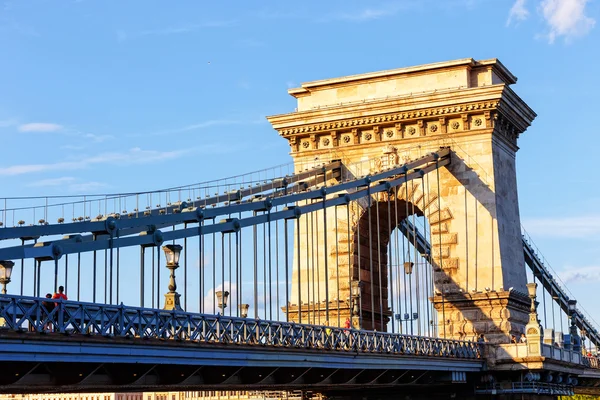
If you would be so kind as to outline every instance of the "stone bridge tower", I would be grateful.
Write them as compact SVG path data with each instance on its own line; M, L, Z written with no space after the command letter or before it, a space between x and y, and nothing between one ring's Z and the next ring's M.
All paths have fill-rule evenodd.
M518 137L530 124L536 115L510 87L517 79L497 59L485 60L462 59L453 61L310 82L288 92L298 100L296 112L267 118L280 135L288 140L297 172L331 160L342 160L346 167L342 173L364 175L386 166L413 159L444 146L451 147L452 163L440 170L441 191L439 200L428 199L425 207L419 207L428 188L409 182L411 197L402 200L413 203L414 211L427 215L432 237L436 293L432 300L436 308L445 307L444 317L438 312L438 323L447 337L471 339L483 332L489 340L503 342L510 336L524 331L530 302L526 295L526 276L521 239L515 164ZM320 323L325 301L343 302L342 322L351 312L349 281L369 282L368 262L363 262L359 270L358 245L375 248L377 243L367 243L363 216L368 205L364 202L350 206L353 210L326 216L328 230L322 225L307 224L307 216L302 216L299 221L302 240L294 250L310 256L295 257L291 302L287 309L292 320L297 320L299 306L307 317L301 322ZM316 257L321 264L320 272L311 281L309 269L314 267L314 240L323 241L327 234L328 248ZM388 318L387 279L383 283L384 308L361 306L365 314ZM385 326L373 325L364 316L362 328L384 330ZM352 265L337 276L334 267L336 262ZM336 299L336 280L340 281L341 295ZM339 231L336 242L331 229L337 224ZM296 284L299 278L304 282L299 291ZM382 237L387 238L391 232L383 232ZM324 217L320 214L313 217L317 220Z

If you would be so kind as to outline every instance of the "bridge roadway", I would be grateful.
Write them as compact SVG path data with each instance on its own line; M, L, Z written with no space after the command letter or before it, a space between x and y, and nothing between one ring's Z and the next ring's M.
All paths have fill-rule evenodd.
M43 299L2 295L0 299L0 316L4 319L0 334L0 393L117 390L137 391L148 390L182 390L201 387L208 390L257 389L338 389L431 385L465 383L468 373L479 373L484 367L480 344L476 343L387 333L220 316L75 302L60 302L49 314L44 312Z

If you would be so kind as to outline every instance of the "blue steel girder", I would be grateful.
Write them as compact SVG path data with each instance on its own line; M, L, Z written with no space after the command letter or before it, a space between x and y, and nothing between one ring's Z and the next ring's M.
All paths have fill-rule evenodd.
M527 240L523 236L523 242L525 262L530 268L537 279L541 282L543 287L552 295L553 299L566 314L569 315L569 297L560 285L558 285L551 274L540 259ZM576 310L573 315L577 327L581 330L585 330L587 336L598 348L600 345L600 334L596 328L587 320L579 310Z
M59 259L62 255L135 246L158 246L167 241L221 232L228 233L237 231L241 228L278 220L297 218L301 215L325 208L334 207L375 193L387 191L411 180L420 178L425 174L451 163L450 148L441 148L440 150L398 167L369 176L314 190L281 195L243 203L205 209L199 206L189 207L182 212L118 220L114 218L103 221L72 224L89 230L89 232L103 232L104 234L95 233L92 241L89 237L72 236L59 240L32 245L8 247L0 250L0 260L14 260L24 258L35 258L41 260ZM157 227L174 226L192 222L200 223L207 220L213 220L213 224L162 232ZM218 223L214 223L216 217L248 211L264 212L251 217L226 219ZM35 228L42 229L65 226L61 224L35 227L1 229L0 233L6 229L17 230ZM319 200L314 203L296 207L295 203L306 200ZM280 211L271 212L272 207L287 206ZM340 196L327 199L327 195L336 194ZM71 226L63 233L73 232ZM123 236L143 232L138 236ZM112 229L108 229L108 224L115 224Z
M239 349L221 349L211 353L203 349L188 349L189 357L159 357L169 351L159 352L147 345L137 349L136 353L152 352L154 357L139 357L140 363L131 352L122 351L125 356L119 358L117 362L83 362L73 361L75 357L60 357L71 360L56 362L40 360L30 362L22 361L0 362L4 374L0 379L0 393L57 392L139 391L228 390L358 390L386 388L405 391L410 387L420 391L443 385L448 388L453 384L452 377L456 374L478 374L482 366L475 363L454 362L442 367L439 362L396 358L395 362L378 363L373 357L358 358L354 356L328 358L325 353L317 357L258 349L247 353ZM52 351L60 351L56 344L49 342ZM272 365L266 360L276 360L278 365ZM102 346L96 346L96 352L102 351ZM237 362L242 365L228 365Z
M189 202L179 202L163 207L147 210L140 210L124 215L109 215L100 220L79 222L16 227L0 229L0 240L38 237L42 236L55 235L77 234L83 232L107 233L111 230L107 228L107 221L119 220L120 229L133 228L150 224L160 225L151 217L170 215L215 205L221 203L241 200L246 197L270 191L276 193L276 189L284 189L285 194L297 192L304 187L301 182L312 177L324 174L340 168L341 164L339 161L334 161L321 168L303 172L290 176L273 179L272 183L264 184L249 188L234 191L221 195L214 196ZM166 219L162 219L166 227L173 224ZM187 220L180 215L180 218L174 220L183 223ZM142 230L135 230L131 232L124 232L128 234L138 233ZM296 184L291 189L286 188L291 184ZM197 220L192 216L188 216L193 220ZM143 218L143 224L138 222Z

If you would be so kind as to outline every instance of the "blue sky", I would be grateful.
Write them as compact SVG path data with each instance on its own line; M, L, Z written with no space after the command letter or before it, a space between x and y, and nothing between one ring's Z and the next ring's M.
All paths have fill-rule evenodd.
M597 116L600 60L599 0L489 0L309 1L167 2L147 0L127 1L72 0L4 1L0 9L0 132L2 155L0 162L0 197L15 196L139 191L192 183L290 162L287 145L268 124L264 116L293 111L296 102L285 91L305 81L462 58L499 58L520 80L513 88L539 115L519 141L518 178L522 221L548 260L590 312L596 300L595 290L600 282L600 190L595 153L600 144ZM596 320L600 321L600 311L594 311Z

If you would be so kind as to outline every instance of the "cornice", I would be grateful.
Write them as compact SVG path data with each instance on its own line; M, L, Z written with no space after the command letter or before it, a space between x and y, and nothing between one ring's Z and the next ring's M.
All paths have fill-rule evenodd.
M440 91L351 103L268 117L274 128L289 141L293 153L301 154L321 150L359 146L371 146L377 142L386 142L398 140L405 142L437 140L441 138L491 133L510 148L516 151L518 136L528 128L536 115L530 107L505 84L499 84L473 88L462 88L445 91Z
M366 117L383 114L418 112L427 113L427 115L441 115L451 113L458 107L464 107L458 112L465 111L468 104L477 104L501 99L505 84L473 88L464 88L440 91L418 93L388 98L382 98L342 104L334 106L316 108L304 111L270 116L266 117L276 130L281 131L285 128L291 128L295 126L315 124L316 125L346 120L349 115L358 114L362 117Z
M359 82L375 82L390 79L391 77L404 76L414 76L435 73L441 70L469 69L481 67L488 67L494 69L497 75L507 83L512 84L516 83L517 79L498 59L476 60L472 58L466 58L454 60L427 64L415 66L351 75L342 77L318 80L302 83L301 87L289 89L288 93L295 97L302 97L312 92L330 88L341 87L355 85Z
M502 99L498 110L506 117L510 119L512 123L516 126L520 133L524 132L531 124L537 115L510 87L506 86L503 91Z

